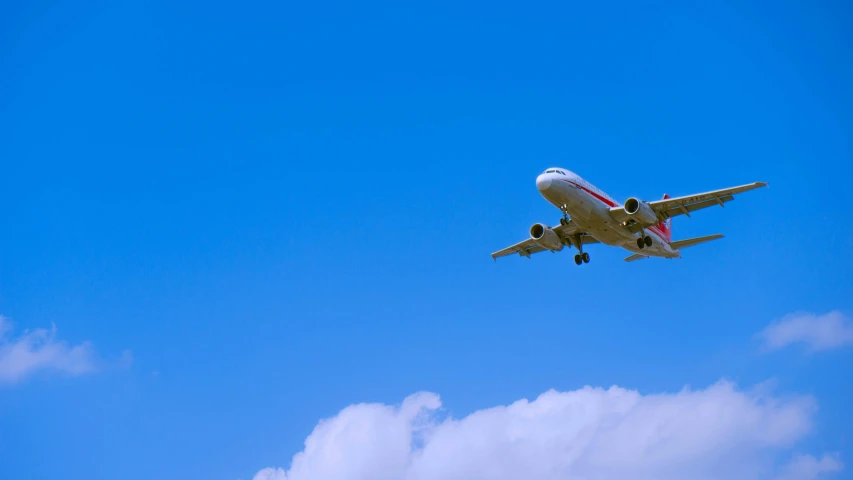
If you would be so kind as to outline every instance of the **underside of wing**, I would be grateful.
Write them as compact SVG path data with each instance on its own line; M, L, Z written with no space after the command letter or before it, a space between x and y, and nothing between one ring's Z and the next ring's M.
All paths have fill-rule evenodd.
M528 257L532 254L540 252L545 250L545 248L541 247L532 239L531 238L499 251L491 254L493 259L518 253L519 255Z
M629 214L624 206L615 207L610 209L610 216L627 227L633 232L637 231L671 217L682 215L690 216L692 212L717 205L722 206L726 203L734 200L734 195L758 188L768 186L761 181L750 184L692 195L670 198L649 202L639 202L639 211L647 212L646 216ZM634 206L638 206L635 201Z
M730 201L734 200L734 195L755 189L767 186L765 182L756 182L754 183L692 195L670 198L649 202L648 205L662 218L669 218L675 216L684 214L690 216L691 212L713 206L717 205L721 206Z
M562 243L558 248L552 251L561 251L564 245L573 245L572 238L578 238L582 244L586 244L599 243L596 239L589 235L582 232L570 221L566 224L552 228L553 232L556 233ZM529 258L531 254L551 250L538 244L532 237L528 239L499 251L491 254L493 259L510 255L515 254Z

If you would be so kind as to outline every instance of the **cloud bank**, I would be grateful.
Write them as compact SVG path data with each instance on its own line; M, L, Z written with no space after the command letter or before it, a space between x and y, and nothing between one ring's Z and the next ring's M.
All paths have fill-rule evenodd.
M758 335L768 350L777 350L796 343L802 343L811 351L819 351L833 349L853 344L853 321L837 310L823 315L818 315L811 313L796 313L787 316L767 327Z
M541 480L591 479L596 480L653 479L657 480L750 479L806 480L841 469L841 462L835 457L792 456L795 444L810 432L816 405L810 397L776 398L763 393L739 391L732 383L722 381L703 390L685 390L672 394L645 395L615 386L608 389L587 387L569 392L548 391L533 401L524 400L475 412L461 419L440 418L441 399L434 393L419 393L406 398L401 405L363 404L349 406L334 417L321 421L305 441L305 449L293 457L289 470L268 467L256 473L254 480L515 480L525 478Z
M75 345L70 345L66 342L56 340L56 328L25 331L16 338L11 336L12 328L11 323L4 317L0 315L0 385L16 383L33 374L43 371L52 371L74 376L88 373L96 370L97 358L90 342L85 342ZM125 352L125 358L129 358L129 352Z

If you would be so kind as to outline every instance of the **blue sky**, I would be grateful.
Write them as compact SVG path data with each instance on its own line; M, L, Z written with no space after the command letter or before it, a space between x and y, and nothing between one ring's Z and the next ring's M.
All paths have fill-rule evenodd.
M0 387L0 469L7 478L251 478L261 467L288 465L318 421L360 401L395 405L416 391L438 392L446 414L457 417L554 390L616 385L645 394L705 387L725 378L746 389L770 380L779 396L810 395L818 405L813 426L792 452L833 453L853 465L851 347L812 352L798 344L765 353L757 333L792 312L853 314L853 222L848 221L853 190L853 16L844 2L615 3L602 6L553 2L530 7L492 2L401 5L395 3L69 2L6 2L0 8L0 184L4 199L0 214L0 312L13 326L6 343L54 323L60 349L90 341L91 367L79 372L39 370ZM691 249L678 261L623 262L626 251L590 246L592 263L578 269L568 253L491 261L489 253L524 239L532 222L556 223L560 213L540 197L533 183L538 172L555 165L571 169L619 200L686 194L761 180L771 188L744 194L724 209L711 209L673 222L674 239L724 232L726 239Z

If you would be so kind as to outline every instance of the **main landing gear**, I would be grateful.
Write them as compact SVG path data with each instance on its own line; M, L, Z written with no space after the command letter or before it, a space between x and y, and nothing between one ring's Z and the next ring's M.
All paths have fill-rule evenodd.
M646 247L651 247L653 243L651 237L649 236L645 236L637 239L637 245L639 249L642 249Z
M577 248L579 253L575 255L574 259L577 266L583 263L589 263L590 259L589 253L583 252L583 239L582 235L575 235L570 237L571 243Z

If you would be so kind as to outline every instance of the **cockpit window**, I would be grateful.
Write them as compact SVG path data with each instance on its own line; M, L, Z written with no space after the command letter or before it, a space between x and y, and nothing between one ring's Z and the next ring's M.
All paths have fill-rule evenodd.
M563 171L557 170L556 171L557 173L561 175L565 175L564 176L566 175Z
M552 170L546 170L545 174L546 173L553 173L557 170L550 169Z

